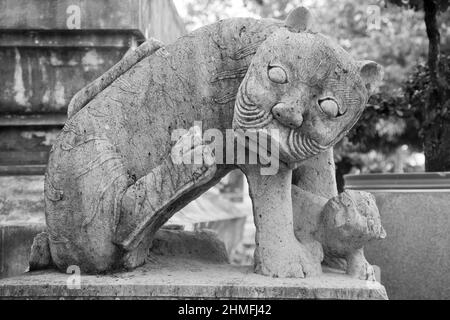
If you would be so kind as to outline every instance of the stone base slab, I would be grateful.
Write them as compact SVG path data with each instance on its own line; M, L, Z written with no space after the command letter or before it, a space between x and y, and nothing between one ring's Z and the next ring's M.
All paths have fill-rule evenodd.
M253 268L249 266L237 266L226 264L217 264L191 260L184 258L162 257L156 256L152 262L131 272L127 272L110 275L94 276L81 276L81 289L69 289L68 285L76 284L75 278L71 275L50 271L45 271L29 273L19 277L0 280L0 299L352 299L375 300L388 298L385 289L379 282L371 282L354 279L340 272L328 269L322 276L304 279L290 279L272 278L259 275L253 273Z

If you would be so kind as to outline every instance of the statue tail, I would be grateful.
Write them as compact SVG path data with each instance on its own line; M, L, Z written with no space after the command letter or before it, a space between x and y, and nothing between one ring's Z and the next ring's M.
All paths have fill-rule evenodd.
M151 38L134 50L129 52L116 64L104 74L82 89L73 97L68 107L68 120L72 117L85 106L101 92L110 85L115 80L144 58L154 53L158 50L163 47L162 43L155 39Z
M33 271L46 269L51 268L54 264L51 255L49 243L49 237L48 233L44 232L39 234L35 237L32 245L31 250L29 261L29 271Z

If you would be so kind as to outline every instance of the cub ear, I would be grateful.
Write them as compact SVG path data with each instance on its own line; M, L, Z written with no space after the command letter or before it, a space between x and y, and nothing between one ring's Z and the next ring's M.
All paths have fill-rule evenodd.
M369 94L374 94L381 83L384 75L384 71L382 66L372 61L364 60L358 62L360 74L365 86L369 92Z
M308 9L304 7L298 7L290 12L285 22L286 27L291 31L296 33L310 31L313 26L314 20L312 15Z

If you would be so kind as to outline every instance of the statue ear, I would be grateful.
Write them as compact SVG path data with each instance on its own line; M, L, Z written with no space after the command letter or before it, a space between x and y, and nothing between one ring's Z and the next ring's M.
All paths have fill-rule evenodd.
M313 19L312 15L308 9L304 7L298 7L290 12L285 22L286 27L291 31L297 33L301 32L305 32L312 29L313 23Z
M358 62L360 74L365 86L369 92L371 94L375 93L376 90L380 84L382 80L384 75L384 71L382 67L378 64L376 62L364 60Z

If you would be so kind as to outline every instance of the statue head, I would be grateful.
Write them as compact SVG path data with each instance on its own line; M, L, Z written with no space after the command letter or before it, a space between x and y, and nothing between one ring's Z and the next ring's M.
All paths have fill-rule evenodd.
M330 148L348 132L360 117L372 91L382 79L382 69L377 63L370 61L356 61L342 48L323 35L311 31L312 21L311 15L307 9L300 7L291 12L282 28L276 31L261 44L241 84L236 100L233 125L235 129L253 130L266 129L278 129L280 160L288 164L297 163Z

